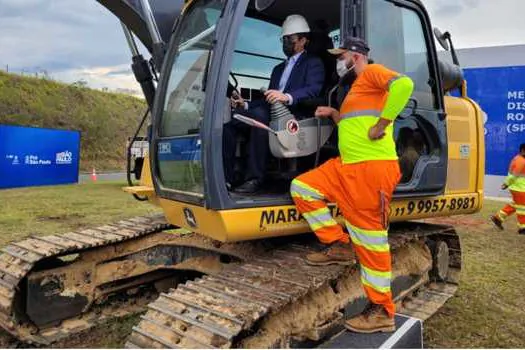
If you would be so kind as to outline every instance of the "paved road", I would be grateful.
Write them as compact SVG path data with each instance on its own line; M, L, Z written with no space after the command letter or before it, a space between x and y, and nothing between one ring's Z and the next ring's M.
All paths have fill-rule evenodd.
M126 173L124 172L115 172L113 173L103 173L97 174L97 180L103 181L104 180L121 180L125 181L126 179ZM91 180L91 173L81 173L79 176L79 183L83 183L90 182ZM133 174L132 177L133 179Z

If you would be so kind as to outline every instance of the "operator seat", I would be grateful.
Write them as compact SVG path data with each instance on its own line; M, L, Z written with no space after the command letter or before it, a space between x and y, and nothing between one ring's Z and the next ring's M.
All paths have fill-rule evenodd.
M299 102L308 112L304 115L292 115L284 105L278 104L272 105L270 127L278 133L269 136L271 154L278 159L289 159L285 163L281 162L281 171L292 177L297 170L297 158L315 155L319 141L320 146L324 145L332 133L334 124L329 120L319 120L313 116L318 106L327 105L327 93L334 86L333 81L336 65L336 60L327 50L333 47L333 40L328 36L327 24L318 20L310 34L310 39L307 49L309 54L317 56L322 60L325 71L325 82L323 88L318 97ZM318 136L318 123L320 123L320 133Z

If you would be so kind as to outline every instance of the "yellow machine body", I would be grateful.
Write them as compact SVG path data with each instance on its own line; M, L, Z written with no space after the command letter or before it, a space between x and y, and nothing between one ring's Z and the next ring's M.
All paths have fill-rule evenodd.
M390 218L392 222L433 218L475 213L482 208L483 200L484 161L485 157L483 124L481 110L477 104L469 98L446 96L445 101L447 124L448 154L447 186L444 194L439 196L407 198L393 198L390 209ZM309 228L305 220L301 218L294 205L215 211L203 207L155 197L149 161L145 160L140 186L125 188L127 192L148 196L149 200L162 208L168 221L175 226L182 227L223 242L234 242L297 234L307 232ZM334 203L330 207L335 218L342 223L342 215ZM189 210L193 215L193 220L189 224L185 211Z

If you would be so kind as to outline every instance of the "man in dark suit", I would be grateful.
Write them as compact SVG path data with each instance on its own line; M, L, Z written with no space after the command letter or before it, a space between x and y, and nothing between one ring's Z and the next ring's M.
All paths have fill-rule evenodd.
M265 93L265 100L258 100L247 103L238 95L232 97L231 103L239 112L267 125L270 121L270 103L281 102L288 106L293 115L299 117L307 112L299 106L301 101L319 96L324 85L325 75L323 63L319 58L307 53L305 49L309 39L310 28L304 17L297 15L292 15L287 17L282 27L282 35L283 51L288 58L285 62L278 65L272 71L269 88ZM259 128L251 127L236 120L233 120L224 126L223 133L223 153L226 182L230 190L234 179L234 167L237 132L245 132L249 134L248 148L249 154L246 175L243 184L234 190L239 193L254 193L258 191L264 179L269 148L268 141L268 132Z

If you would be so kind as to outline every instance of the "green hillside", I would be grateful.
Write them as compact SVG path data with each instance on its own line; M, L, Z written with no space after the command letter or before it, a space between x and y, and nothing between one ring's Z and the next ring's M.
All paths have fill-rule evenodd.
M88 170L95 166L97 170L125 169L125 150L127 138L132 135L147 107L144 101L134 97L122 94L103 92L73 85L69 85L45 79L25 77L0 72L0 124L4 124L78 130L81 131L81 170Z

